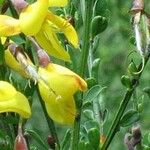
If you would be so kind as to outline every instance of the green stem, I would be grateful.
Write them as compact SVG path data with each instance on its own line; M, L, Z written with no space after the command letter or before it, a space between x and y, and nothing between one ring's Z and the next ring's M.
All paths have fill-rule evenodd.
M87 63L89 53L90 41L90 23L92 18L92 14L91 11L92 13L93 4L93 0L86 0L85 3L85 8L84 25L83 23L84 27L84 31L83 34L84 32L83 39L83 45L81 57L81 62L80 73L79 71L80 76L84 78L85 77L85 73L87 66L88 68ZM79 137L80 131L81 111L82 113L82 100L83 94L79 95L78 94L78 98L76 98L76 105L78 110L77 115L75 119L73 132L72 149L73 150L78 150Z
M93 1L91 0L86 0L85 3L85 17L84 22L83 26L84 24L84 29L83 34L84 32L83 39L83 45L81 57L81 62L80 73L81 77L84 77L86 69L84 68L87 68L87 62L89 53L90 43L90 27L91 23L92 15Z
M113 122L111 126L106 139L101 149L102 150L107 150L107 149L109 146L114 137L117 132L117 130L119 127L120 120L124 112L131 97L134 91L137 86L134 86L132 89L128 90L127 91L121 103L117 113ZM135 85L139 82L141 75L143 71L142 71L137 78L138 79L134 79L130 82L134 83L132 84ZM145 65L146 65L149 59L150 55L150 54L146 57L145 58ZM143 63L141 63L138 68L138 70L141 70L142 64Z
M41 97L38 89L37 88L37 92L40 102L41 105L46 119L48 124L48 125L51 135L56 143L58 148L60 149L60 147L59 140L57 135L55 126L53 121L49 116L47 112L45 107L44 102Z

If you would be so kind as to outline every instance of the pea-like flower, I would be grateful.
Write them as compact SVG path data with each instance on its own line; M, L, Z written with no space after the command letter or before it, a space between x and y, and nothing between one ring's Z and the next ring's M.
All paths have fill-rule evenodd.
M28 36L34 36L37 41L40 45L42 47L51 55L58 58L62 59L66 61L70 61L70 57L61 44L56 34L62 32L73 46L77 48L78 46L78 39L77 34L75 30L71 24L66 20L54 14L48 10L48 7L57 6L64 6L67 4L67 0L37 0L36 2L30 5L26 2L27 3L23 8L22 7L20 12L19 19L16 19L6 15L0 15L0 36L10 36L18 34L22 32L23 33Z
M84 91L85 89L86 91L87 86L86 82L80 77L76 74L70 70L66 68L56 64L49 63L47 67L43 68L40 67L38 71L39 74L44 80L47 84L46 86L44 82L40 82L38 86L39 86L39 90L42 98L44 100L47 111L50 117L55 121L61 124L73 124L76 115L76 111L75 102L73 96L78 90Z
M27 99L23 94L19 92L9 83L5 81L0 81L0 113L7 112L13 112L17 113L24 118L29 118L31 115L31 110Z

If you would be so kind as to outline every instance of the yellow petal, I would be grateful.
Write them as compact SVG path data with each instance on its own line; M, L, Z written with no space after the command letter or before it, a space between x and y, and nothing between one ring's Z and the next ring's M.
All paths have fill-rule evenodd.
M13 56L9 50L5 50L5 61L6 65L17 72L21 75L26 78L29 78L29 76L26 72L25 69L21 66L22 65L18 63L18 62Z
M17 92L15 88L10 84L8 82L0 81L0 102L3 101L9 100L10 99L15 96Z
M67 5L68 1L69 0L49 0L49 7L63 7Z
M21 29L24 34L29 35L34 35L38 32L39 32L40 29L42 25L44 20L45 20L45 15L46 17L49 1L47 0L36 0L38 1L32 4L33 5L28 5L21 13L19 18L20 24Z
M52 98L52 102L46 103L45 102L46 109L50 117L56 122L62 124L68 125L72 125L74 122L74 121L76 114L75 103L73 97L71 97L67 100L69 101L64 101L63 99L61 100L56 101L55 99L55 102Z
M60 31L64 33L69 42L76 48L78 47L78 37L76 32L73 26L66 20L58 16L53 14L52 12L48 12L47 17L47 19L51 22L56 26L58 27Z
M19 25L19 20L13 18L5 15L0 15L0 36L10 36L18 34L21 32Z
M3 81L0 81L0 93L3 93L3 95L1 95L0 100L0 113L7 112L13 112L17 113L23 117L24 118L29 118L31 115L31 110L27 99L24 95L19 92L17 92L13 86L7 82ZM12 95L8 94L9 92L13 92L13 93L12 97L8 98L10 99L4 99L9 97L7 95L11 96ZM4 88L2 87L6 87L10 88L8 89L7 90ZM7 92L7 93L5 91L4 93L5 89Z
M38 84L40 92L42 98L45 102L46 107L50 117L55 121L62 124L72 124L76 115L75 103L73 97L74 94L79 90L85 90L87 86L84 80L82 79L77 75L68 69L64 67L54 64L50 63L46 68L39 68L38 74L46 81L47 85L43 82L42 81Z
M60 75L71 76L75 79L78 86L77 89L81 89L79 90L84 91L87 89L87 83L78 75L72 71L65 67L55 64L50 63L45 69L49 72L55 72L55 73Z
M70 61L70 57L69 55L61 45L61 44L57 38L55 33L52 31L50 27L46 25L46 22L44 26L43 24L43 30L40 31L35 37L35 38L43 49L44 49L51 55L57 58L61 59L65 61Z

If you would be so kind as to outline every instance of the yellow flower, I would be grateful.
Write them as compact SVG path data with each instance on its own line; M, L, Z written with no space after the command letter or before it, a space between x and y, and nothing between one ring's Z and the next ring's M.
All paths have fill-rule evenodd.
M52 7L63 7L67 5L68 1L69 0L60 0L62 1L58 0L49 0L49 6Z
M78 90L84 91L85 89L86 91L87 86L86 82L76 74L70 70L66 68L56 64L49 63L49 64L47 67L43 68L39 68L38 72L39 74L42 78L45 82L40 82L39 83L39 88L41 96L45 103L46 108L49 115L53 120L61 124L73 124L76 114L75 102L73 96ZM49 86L44 85L46 81L47 85Z
M4 81L0 81L0 113L7 112L13 112L17 113L21 116L25 118L29 118L31 116L31 112L29 104L27 98L21 93L17 91L16 90L10 83Z
M29 74L28 73L25 69L21 64L21 62L20 64L12 54L9 49L9 47L6 51L5 49L4 56L6 65L10 68L17 72L22 76L26 78L30 78ZM22 61L26 61L27 63L28 64L33 65L31 61L27 55L28 54L24 53L25 55L25 60L21 59L24 57L20 58ZM4 38L3 36L1 39L2 44L4 44L6 40L5 36ZM14 51L16 51L15 49L17 45L14 45L16 44L12 41L10 41L10 44L14 44L13 49L14 47ZM18 54L16 52L14 53Z
M19 19L15 19L11 17L4 15L0 15L0 36L8 36L15 35L21 32L23 32L25 35L34 36L38 43L51 55L58 58L62 59L66 61L70 61L70 57L61 44L56 34L62 32L73 46L77 48L78 46L78 37L76 32L72 25L66 20L60 17L53 14L52 12L48 11L48 7L57 6L64 6L67 4L67 0L37 0L36 2L32 4L27 6L22 10L20 14Z

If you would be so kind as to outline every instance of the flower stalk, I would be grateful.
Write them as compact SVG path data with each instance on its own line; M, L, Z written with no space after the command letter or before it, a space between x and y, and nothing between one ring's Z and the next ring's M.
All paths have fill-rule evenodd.
M55 126L53 120L49 117L45 107L44 102L41 97L40 93L38 89L38 87L36 87L38 96L39 98L40 103L42 107L45 117L47 121L47 122L51 135L56 143L57 147L60 148L59 140L57 135Z
M81 66L79 71L79 75L84 78L85 77L85 73L87 69L88 65L87 67L87 62L89 53L90 41L90 27L91 23L92 15L93 1L91 0L86 0L85 3L85 12L86 12L84 17L84 21L83 25L84 27L83 44L81 58L82 58L81 61ZM78 150L79 137L80 131L81 111L82 113L82 102L83 94L76 96L76 101L80 101L75 103L80 103L75 105L77 105L77 115L75 119L73 132L72 149L73 150ZM81 3L82 5L82 2Z

